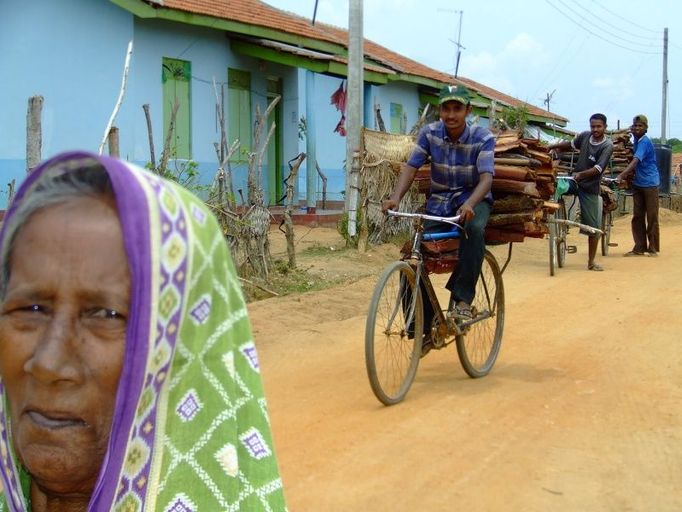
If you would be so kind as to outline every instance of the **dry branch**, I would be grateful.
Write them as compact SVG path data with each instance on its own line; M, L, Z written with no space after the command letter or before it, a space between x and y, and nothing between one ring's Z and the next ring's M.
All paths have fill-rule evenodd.
M152 126L149 104L144 104L142 107L144 111L147 127L149 143L150 153L150 162L153 169L156 169L155 149L154 144Z
M171 114L167 133L159 166L156 170L158 174L163 176L165 174L171 151L171 144L174 136L175 124L177 113L180 106L179 101L176 96Z
M125 60L122 81L118 99L105 129L103 138L100 144L98 152L101 156L103 149L109 135L110 130L114 122L123 101L126 89L128 75L133 48L133 41L131 40L128 44Z

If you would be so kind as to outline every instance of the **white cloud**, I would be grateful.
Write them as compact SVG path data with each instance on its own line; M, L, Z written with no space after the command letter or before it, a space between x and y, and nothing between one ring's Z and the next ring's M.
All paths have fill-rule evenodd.
M603 92L605 96L611 100L609 105L615 104L635 96L635 85L633 79L628 75L616 79L609 77L598 77L593 79L591 84L594 88Z
M470 78L525 101L533 102L534 98L528 98L524 97L534 83L532 77L537 81L537 77L546 67L550 61L549 54L543 45L527 33L522 32L517 34L504 45L498 52L482 51L471 54L464 53L460 69L461 74Z

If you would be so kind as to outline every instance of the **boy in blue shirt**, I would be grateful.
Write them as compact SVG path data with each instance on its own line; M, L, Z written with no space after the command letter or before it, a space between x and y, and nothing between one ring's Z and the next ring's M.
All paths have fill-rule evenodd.
M658 199L660 180L659 172L656 163L655 149L650 139L646 134L648 127L648 118L643 115L638 115L633 118L631 130L634 137L634 157L625 170L620 173L616 179L618 183L622 183L634 173L633 188L633 216L631 225L634 242L634 246L632 250L624 254L624 256L657 256L660 249L660 240L658 216L659 203Z

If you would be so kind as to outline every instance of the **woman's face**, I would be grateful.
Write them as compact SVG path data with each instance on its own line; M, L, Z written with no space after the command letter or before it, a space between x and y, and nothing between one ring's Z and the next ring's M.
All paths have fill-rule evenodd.
M10 257L10 277L6 295L0 309L0 371L9 399L13 444L19 459L31 474L36 485L46 493L74 497L92 493L107 447L117 388L123 361L130 292L130 278L119 221L113 203L104 198L85 197L42 209L31 216L18 233Z

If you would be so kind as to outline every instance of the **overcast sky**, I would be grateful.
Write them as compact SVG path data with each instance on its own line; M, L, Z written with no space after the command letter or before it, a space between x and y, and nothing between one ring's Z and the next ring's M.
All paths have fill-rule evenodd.
M610 128L615 128L619 119L622 127L629 126L633 115L643 113L649 117L649 136L661 136L663 44L663 28L669 28L668 73L669 78L667 137L682 137L682 3L678 0L540 0L517 2L506 0L467 1L461 0L364 0L364 27L365 37L437 70L454 73L459 14L454 11L463 10L461 43L464 48L460 59L459 74L543 108L545 95L553 93L550 105L552 111L570 119L569 128L577 131L587 129L589 116L596 111L607 114ZM348 0L319 0L317 20L345 28L348 24ZM316 0L264 0L273 6L311 18Z

